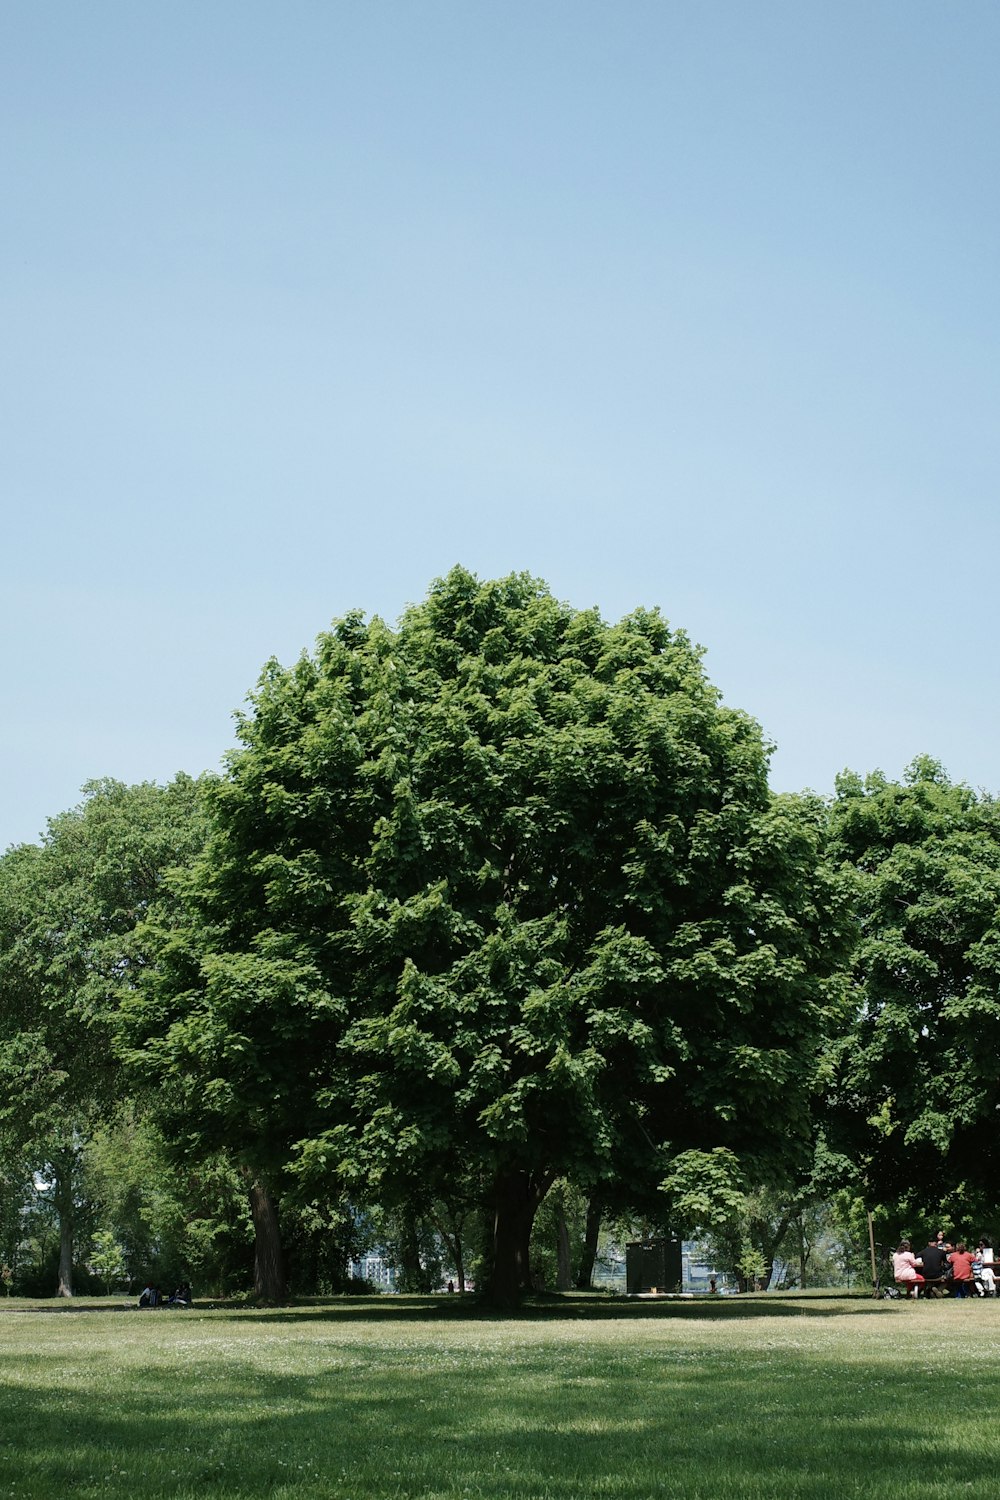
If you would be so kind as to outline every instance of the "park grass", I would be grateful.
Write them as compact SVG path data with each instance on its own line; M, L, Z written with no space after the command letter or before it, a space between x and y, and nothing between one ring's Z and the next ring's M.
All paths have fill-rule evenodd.
M0 1497L264 1496L279 1500L648 1500L816 1500L855 1495L894 1500L995 1492L1000 1446L989 1390L1000 1347L1000 1301L916 1303L767 1296L691 1302L633 1302L568 1297L528 1308L516 1317L490 1317L459 1297L341 1299L276 1310L125 1311L115 1300L65 1305L0 1303Z

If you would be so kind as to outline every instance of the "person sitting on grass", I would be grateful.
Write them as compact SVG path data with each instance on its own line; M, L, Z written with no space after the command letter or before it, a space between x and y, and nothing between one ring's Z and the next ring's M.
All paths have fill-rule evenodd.
M906 1290L907 1296L916 1296L920 1285L924 1284L924 1278L917 1269L920 1263L913 1253L911 1243L907 1238L900 1242L897 1250L893 1255L893 1273L896 1284Z

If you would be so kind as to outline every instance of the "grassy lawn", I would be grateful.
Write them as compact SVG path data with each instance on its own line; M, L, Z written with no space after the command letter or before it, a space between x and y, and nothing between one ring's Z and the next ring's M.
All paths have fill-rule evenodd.
M858 1496L925 1500L996 1491L1000 1446L989 1390L1000 1349L1000 1302L913 1304L772 1295L707 1303L620 1303L568 1298L509 1319L486 1317L458 1298L345 1299L282 1310L123 1311L120 1300L65 1305L0 1302L0 1500L7 1496L234 1496L337 1500L391 1497L571 1500L575 1497L777 1500Z

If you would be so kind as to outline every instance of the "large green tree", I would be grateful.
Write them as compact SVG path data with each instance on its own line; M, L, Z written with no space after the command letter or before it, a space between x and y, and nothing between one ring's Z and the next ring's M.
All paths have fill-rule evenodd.
M243 745L210 795L214 833L184 889L188 920L160 937L160 961L132 1010L133 1033L192 1130L242 1151L250 1179L276 1200L291 1182L335 1181L388 1203L451 1198L457 1181L475 1183L492 1225L491 1297L509 1304L525 1280L534 1211L557 1176L582 1186L627 1179L636 1194L652 1192L677 1152L720 1144L765 1165L808 1143L807 1100L827 1019L840 940L839 891L820 860L824 810L814 802L769 797L761 730L747 715L722 705L687 637L644 609L613 625L557 602L541 583L522 575L487 584L456 568L393 628L350 615L289 670L269 664L239 730Z
M854 1020L843 1041L834 1123L835 1140L859 1163L870 1201L897 1202L923 1214L996 1211L1000 1147L995 1126L1000 1113L1000 807L994 799L952 782L938 762L924 756L914 761L900 784L881 775L841 777L832 811L832 856L843 861L853 878L860 937L853 972Z

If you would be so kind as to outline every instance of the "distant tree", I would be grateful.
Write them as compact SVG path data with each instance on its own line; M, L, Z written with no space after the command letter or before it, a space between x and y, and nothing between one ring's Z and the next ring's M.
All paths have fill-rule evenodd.
M134 984L147 958L136 940L135 928L159 893L165 868L188 858L200 839L199 784L182 776L165 788L104 781L87 785L82 805L51 820L41 844L17 846L0 858L0 1131L25 1151L46 1184L61 1227L58 1291L72 1296L73 1252L81 1201L79 1175L84 1145L99 1121L125 1088L113 1045L116 1011L121 994Z
M561 1291L568 1291L574 1286L583 1255L587 1216L587 1198L564 1179L558 1179L552 1186L540 1207L534 1223L530 1247L531 1282Z
M939 763L923 756L911 764L901 785L881 776L841 776L831 813L834 857L844 862L854 881L860 938L853 968L854 1019L842 1043L832 1129L841 1148L858 1162L871 1202L907 1201L914 1220L943 1213L950 1218L995 1210L1000 1147L995 1126L1000 1106L997 1036L1000 1028L1000 804L950 780Z
M175 1284L186 1279L205 1289L245 1289L250 1276L252 1235L242 1178L225 1158L206 1156L192 1162L178 1162L173 1146L163 1139L150 1113L136 1099L126 1098L98 1125L87 1143L82 1164L82 1178L96 1224L121 1246L128 1280L133 1283L147 1278Z
M99 1230L93 1236L89 1259L94 1272L105 1284L105 1290L110 1295L114 1286L122 1286L128 1278L128 1270L124 1252L111 1230Z
M578 1290L587 1290L591 1287L599 1250L601 1228L604 1211L604 1203L599 1189L592 1187L587 1202L585 1224L578 1265L575 1285Z
M34 1189L30 1159L18 1140L0 1129L0 1265L7 1270L6 1286L8 1293L15 1280L21 1259L25 1235L24 1226L25 1214Z
M718 1269L748 1279L747 1265L755 1265L754 1277L769 1285L780 1262L795 1262L800 1286L806 1284L809 1261L819 1240L832 1238L840 1221L830 1208L844 1182L856 1174L853 1162L832 1150L817 1124L810 1158L800 1157L797 1171L753 1181L730 1151L691 1152L677 1159L666 1184L671 1195L675 1229L701 1239L710 1262ZM829 1076L825 1056L817 1073L817 1085ZM820 1112L814 1095L815 1121Z
M434 1199L430 1209L430 1218L444 1248L443 1263L445 1270L455 1281L459 1292L466 1291L470 1260L470 1251L475 1255L477 1245L482 1241L482 1216L476 1210L472 1197L457 1191L444 1198Z

